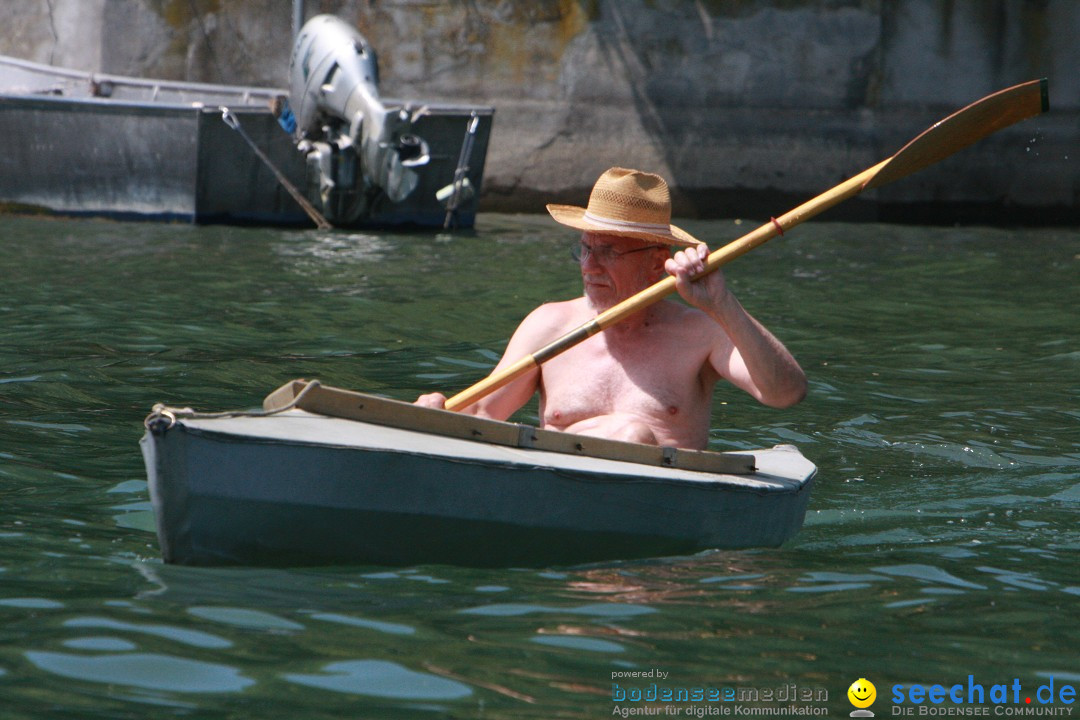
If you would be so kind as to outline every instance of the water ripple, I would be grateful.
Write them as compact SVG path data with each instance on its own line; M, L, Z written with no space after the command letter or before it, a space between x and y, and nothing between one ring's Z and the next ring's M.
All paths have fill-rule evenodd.
M1056 583L1044 581L1029 573L1023 573L1015 571L984 566L978 566L976 570L993 575L998 581L1006 585L1023 589L1038 591L1046 591L1054 588Z
M230 641L205 632L158 624L148 625L124 622L102 617L82 617L68 620L64 622L64 627L82 628L105 629L138 633L160 637L194 647L217 649L227 648L233 646Z
M460 610L462 614L478 615L494 617L507 617L541 613L571 614L615 618L632 617L645 614L656 613L656 609L645 606L613 603L609 604L592 604L575 607L563 608L541 605L508 603L479 606Z
M55 609L64 608L64 603L46 598L40 598L24 597L22 598L8 598L0 599L0 606L31 609Z
M411 626L395 623L371 620L357 617L333 613L315 613L309 617L326 622L331 622L355 627L359 627L393 635L411 635L416 633L416 629Z
M196 617L236 627L247 629L272 630L280 631L289 630L302 630L304 626L300 624L266 612L243 608L221 607L193 607L188 609L188 613Z
M934 584L944 584L966 589L985 590L987 587L961 579L937 567L921 564L908 564L873 568L874 571L882 574L913 578Z
M138 653L90 656L63 653L31 651L25 653L28 660L41 670L63 677L91 682L184 693L220 693L237 692L254 685L255 681L243 676L237 669L224 665L186 659L160 654L142 654Z
M290 673L282 676L287 681L324 690L383 698L422 700L455 700L470 696L473 690L463 683L429 674L410 670L397 663L379 660L365 659L330 663L323 667L323 674L304 674Z
M116 652L127 651L134 651L137 647L135 644L122 638L110 637L84 637L67 640L63 642L64 646L72 649L92 651L112 651Z
M626 649L623 645L610 641L574 635L542 635L529 639L532 643L564 649L602 653L623 653Z

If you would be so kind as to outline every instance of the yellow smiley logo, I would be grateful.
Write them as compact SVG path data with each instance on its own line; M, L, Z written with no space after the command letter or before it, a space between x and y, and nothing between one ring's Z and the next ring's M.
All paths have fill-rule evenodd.
M872 683L864 678L860 678L851 685L848 690L848 697L851 704L857 708L866 708L873 704L876 698L876 688Z

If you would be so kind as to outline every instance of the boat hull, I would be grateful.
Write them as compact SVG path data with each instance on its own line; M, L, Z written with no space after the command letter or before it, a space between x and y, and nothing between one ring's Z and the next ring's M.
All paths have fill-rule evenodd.
M170 429L148 431L141 441L164 560L184 564L309 564L342 562L399 565L439 563L475 566L547 566L636 557L683 554L710 548L778 547L801 528L816 468L790 446L753 452L759 470L748 476L720 475L518 448L508 448L292 410L275 416L177 421Z

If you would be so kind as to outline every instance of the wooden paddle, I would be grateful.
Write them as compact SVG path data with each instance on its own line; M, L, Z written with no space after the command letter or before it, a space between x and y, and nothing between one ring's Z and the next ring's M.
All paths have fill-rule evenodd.
M1049 109L1046 78L1020 84L985 97L937 123L910 142L892 157L874 166L710 254L703 275L710 272L831 207L868 189L875 188L912 174L1005 127ZM670 276L603 312L591 320L541 349L448 399L444 407L450 410L459 410L506 385L578 343L654 303L675 291L675 280Z

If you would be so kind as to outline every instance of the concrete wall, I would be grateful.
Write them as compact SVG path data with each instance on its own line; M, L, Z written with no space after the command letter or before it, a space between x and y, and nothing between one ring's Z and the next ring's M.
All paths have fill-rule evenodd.
M994 90L1037 77L1049 76L1052 112L988 139L940 165L836 209L831 216L942 221L1075 221L1080 218L1080 43L1080 2L1071 0L306 0L306 15L330 11L359 26L379 53L384 96L483 102L497 107L481 209L539 211L546 200L584 202L592 182L607 167L618 164L660 172L676 187L679 215L755 217L777 214L885 158L936 120ZM6 0L0 8L0 53L61 65L120 74L229 83L285 86L291 42L292 3L288 0Z

